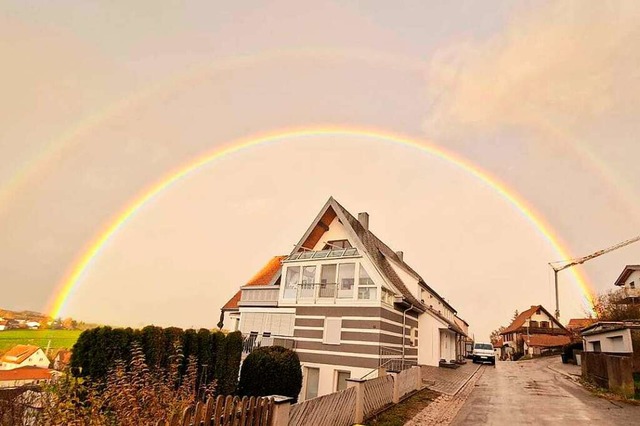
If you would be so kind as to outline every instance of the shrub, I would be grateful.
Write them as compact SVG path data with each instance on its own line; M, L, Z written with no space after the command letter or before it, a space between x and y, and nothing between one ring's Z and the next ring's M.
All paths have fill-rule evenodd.
M281 395L291 397L296 400L302 386L302 373L299 358L294 351L278 346L257 348L247 357L243 363L240 376L239 395L255 396Z

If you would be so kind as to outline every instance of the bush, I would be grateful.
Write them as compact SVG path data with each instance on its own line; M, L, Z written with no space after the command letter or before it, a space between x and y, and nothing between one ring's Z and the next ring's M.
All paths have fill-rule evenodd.
M299 358L294 351L278 346L256 348L243 362L240 376L239 395L255 396L281 395L291 397L296 401L302 386L302 372Z

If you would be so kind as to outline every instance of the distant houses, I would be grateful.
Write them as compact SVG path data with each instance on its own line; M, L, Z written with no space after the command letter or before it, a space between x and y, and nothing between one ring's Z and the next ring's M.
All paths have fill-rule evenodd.
M32 345L16 345L0 357L0 370L10 370L28 366L32 367L45 368L49 367L50 362L45 353L40 347Z

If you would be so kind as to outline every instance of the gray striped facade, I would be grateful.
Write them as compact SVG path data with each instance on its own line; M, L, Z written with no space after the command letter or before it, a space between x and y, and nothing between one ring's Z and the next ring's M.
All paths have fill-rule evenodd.
M368 368L377 368L380 364L381 347L392 347L400 353L402 346L402 335L403 313L390 307L336 306L297 306L294 330L294 338L296 342L296 350L301 361L305 362ZM341 340L340 344L323 344L324 324L324 317L342 317ZM418 322L416 313L406 313L405 344L405 358L409 360L417 360L417 345L411 346L411 327L417 332Z

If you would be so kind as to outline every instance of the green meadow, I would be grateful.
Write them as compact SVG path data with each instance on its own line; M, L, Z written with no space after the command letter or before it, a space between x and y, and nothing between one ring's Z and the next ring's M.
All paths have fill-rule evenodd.
M82 330L4 330L0 332L0 355L12 347L18 344L31 344L39 346L45 350L50 341L50 348L71 348L78 338Z

